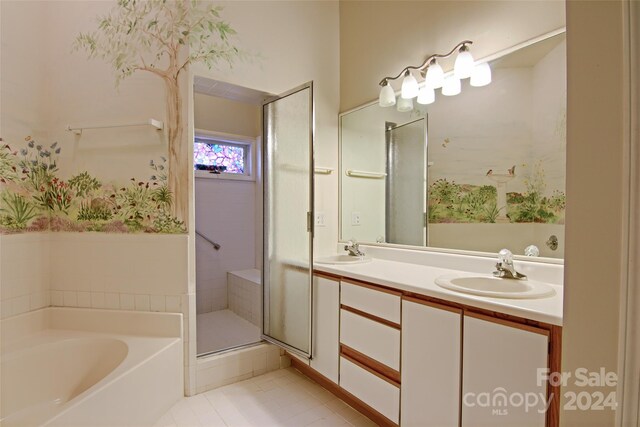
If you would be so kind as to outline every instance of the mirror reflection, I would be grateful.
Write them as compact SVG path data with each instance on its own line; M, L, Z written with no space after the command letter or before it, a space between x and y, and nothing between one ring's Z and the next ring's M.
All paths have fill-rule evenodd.
M490 252L506 247L516 254L563 258L565 191L566 73L565 35L561 32L501 55L489 62L492 72L491 84L481 87L470 86L469 79L462 80L461 94L446 97L437 89L435 103L422 105L412 100L400 100L392 107L382 108L376 102L344 114L340 117L341 157L341 238L360 241Z

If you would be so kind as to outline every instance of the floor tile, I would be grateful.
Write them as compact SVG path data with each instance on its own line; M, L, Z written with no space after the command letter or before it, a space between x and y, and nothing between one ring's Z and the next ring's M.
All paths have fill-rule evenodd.
M373 422L320 386L292 368L287 368L276 371L180 400L156 423L155 427L307 427L365 427L376 426Z

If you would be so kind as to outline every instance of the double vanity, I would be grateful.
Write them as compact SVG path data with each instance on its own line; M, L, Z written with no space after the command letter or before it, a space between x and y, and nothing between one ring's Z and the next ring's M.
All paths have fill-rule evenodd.
M562 316L562 265L517 261L514 265L530 277L524 280L496 278L491 275L496 260L488 257L430 253L369 247L365 257L342 255L317 260L314 264L313 357L309 360L293 357L293 364L381 425L422 426L554 426L558 424L559 392L547 382L547 372L559 371ZM481 296L487 291L494 296Z

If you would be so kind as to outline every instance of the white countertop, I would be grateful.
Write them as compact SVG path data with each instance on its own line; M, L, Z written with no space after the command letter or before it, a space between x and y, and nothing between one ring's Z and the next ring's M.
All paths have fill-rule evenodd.
M448 274L473 275L477 274L456 270L374 258L370 263L344 265L315 263L314 268L319 271L372 283L466 305L560 326L562 325L563 302L563 286L550 284L556 292L554 296L537 299L520 299L492 298L460 293L442 288L435 284L435 279L440 276Z

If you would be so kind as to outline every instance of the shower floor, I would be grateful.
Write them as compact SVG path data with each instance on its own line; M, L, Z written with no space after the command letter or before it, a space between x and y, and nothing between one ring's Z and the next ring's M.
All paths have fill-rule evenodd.
M237 315L229 309L221 310L197 315L197 355L214 352L230 348L254 343L260 341L260 329L253 324Z

